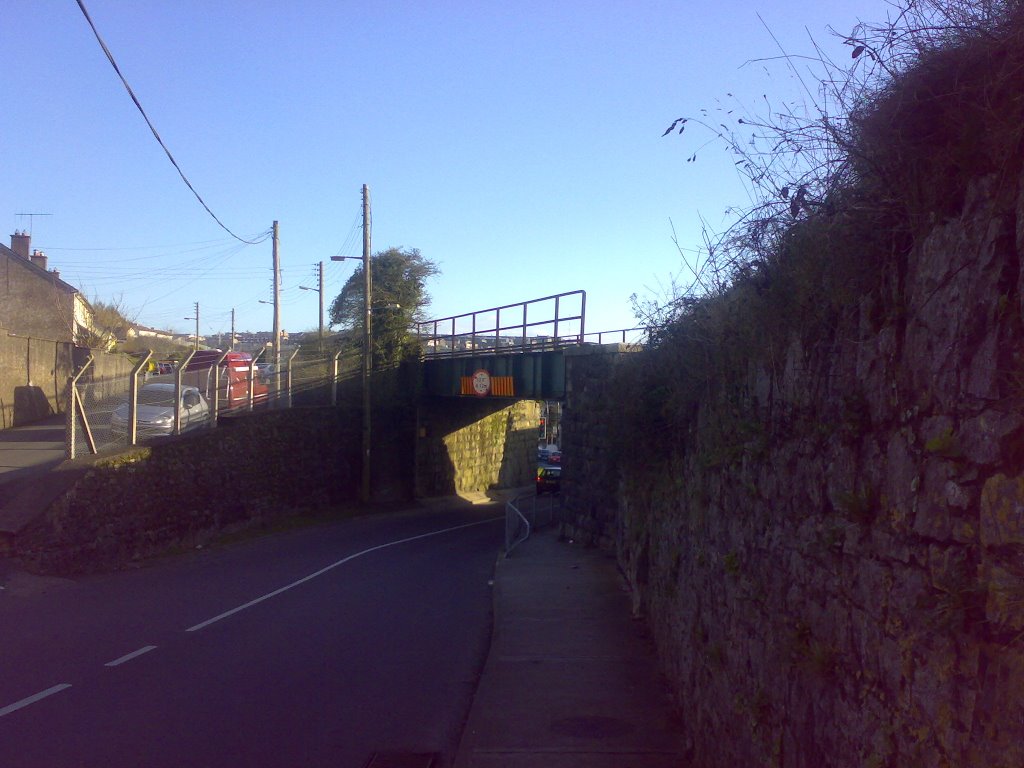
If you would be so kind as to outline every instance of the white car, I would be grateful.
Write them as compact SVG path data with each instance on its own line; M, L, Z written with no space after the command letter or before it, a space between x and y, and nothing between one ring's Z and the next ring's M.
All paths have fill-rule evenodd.
M139 438L171 435L174 431L175 384L171 383L154 382L143 385L139 390L136 414L136 433ZM209 406L199 389L193 386L182 386L180 400L178 405L182 432L210 424L211 416ZM112 434L128 435L129 405L126 401L117 406L112 413L110 427Z

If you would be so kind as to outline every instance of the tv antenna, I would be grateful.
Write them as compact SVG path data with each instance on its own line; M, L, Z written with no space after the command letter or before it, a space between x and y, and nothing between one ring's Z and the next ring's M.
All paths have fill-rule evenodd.
M30 236L33 233L34 217L41 216L51 216L54 214L46 213L16 213L15 215L19 217L29 217L29 232Z

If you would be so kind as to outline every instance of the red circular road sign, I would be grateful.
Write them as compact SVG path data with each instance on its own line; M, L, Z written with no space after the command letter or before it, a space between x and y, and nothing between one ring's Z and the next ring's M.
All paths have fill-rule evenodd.
M478 396L485 396L489 394L491 390L491 377L488 371L479 368L472 376L472 386L474 393Z

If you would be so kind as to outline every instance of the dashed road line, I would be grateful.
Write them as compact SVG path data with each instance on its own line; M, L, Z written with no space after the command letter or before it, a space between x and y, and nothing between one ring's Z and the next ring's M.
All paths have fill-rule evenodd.
M504 519L502 516L446 528L397 540L374 546L348 556L317 571L287 585L188 628L186 632L194 632L312 580L340 566L369 553L401 544L471 527L495 522ZM6 706L0 708L0 717L3 717L72 687L70 683L61 683ZM147 645L137 650L106 663L105 667L116 667L156 649L155 645Z
M52 687L7 706L0 709L0 718L35 703L52 695L72 687L71 684L63 683Z
M158 646L150 645L146 646L112 661L106 663L104 666L109 667L116 667L138 657L155 649Z

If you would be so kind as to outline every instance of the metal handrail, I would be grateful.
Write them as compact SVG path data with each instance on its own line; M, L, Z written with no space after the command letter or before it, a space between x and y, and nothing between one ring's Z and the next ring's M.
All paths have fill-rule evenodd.
M483 351L537 351L582 343L585 325L586 291L578 290L519 302L416 323L416 335L425 347L425 356L446 356L453 357L480 354L481 350L477 348L478 343L486 344L488 340L493 339L493 345L485 347ZM528 314L530 305L554 301L553 317L530 321ZM561 315L562 305L566 297L579 297L580 307L579 314ZM521 320L505 324L501 323L502 312L522 308ZM553 336L528 336L527 330L542 326L553 326ZM579 331L563 336L559 332L559 326L579 322ZM495 313L494 323L486 327L478 327L478 317ZM517 331L509 337L520 340L518 344L501 344L502 334L506 331ZM470 330L461 332L457 330L460 321L469 320ZM457 350L459 340L469 339L470 345L468 349ZM436 343L442 339L448 342L448 350L438 351Z
M542 524L538 522L538 511L537 507L538 497L535 492L521 494L506 502L505 539L505 558L509 557L514 547L526 540L534 529L538 529L554 521L553 511L555 503L555 496L551 496L549 500L548 512L552 513L551 518L547 523ZM520 509L522 501L528 498L532 499L532 508L529 512L530 518Z
M514 547L529 537L531 527L529 521L516 504L526 495L522 495L506 502L505 547L505 558L509 556ZM517 537L521 527L520 523L525 527L525 531L521 536Z

